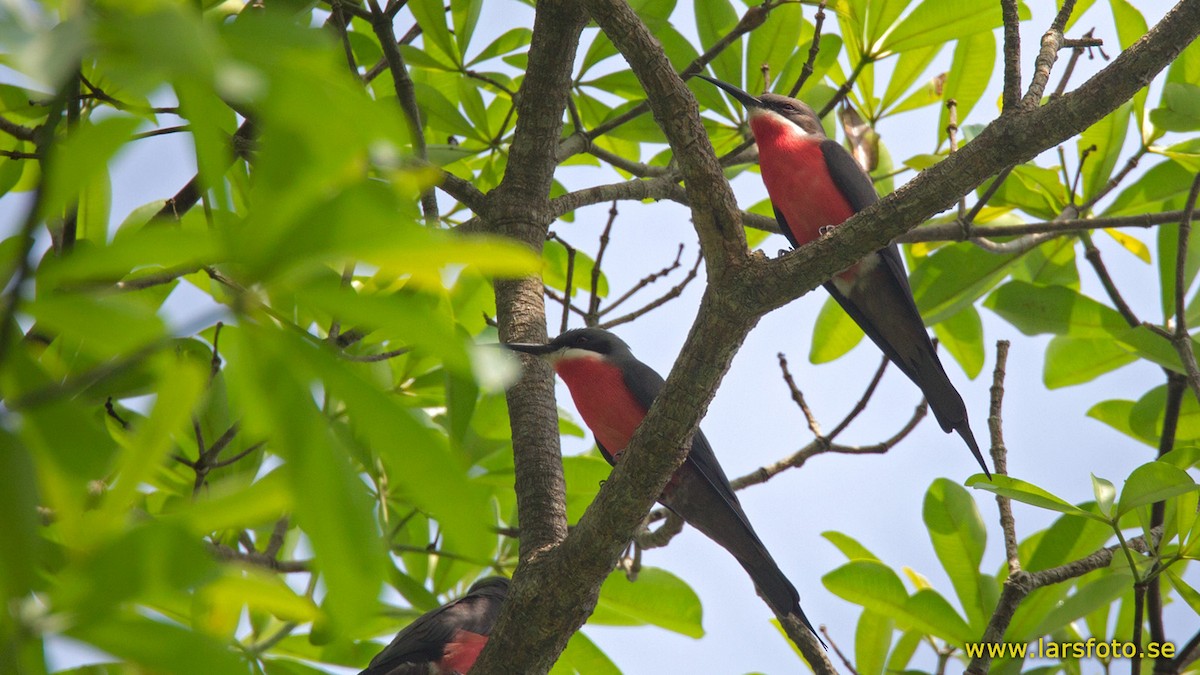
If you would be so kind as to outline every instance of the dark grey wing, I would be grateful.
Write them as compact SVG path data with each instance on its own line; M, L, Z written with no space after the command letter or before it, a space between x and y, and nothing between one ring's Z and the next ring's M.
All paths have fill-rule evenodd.
M824 156L827 168L835 186L846 199L853 211L857 213L879 200L871 179L849 152L840 144L833 140L828 139L821 142L820 148Z
M473 592L419 617L399 632L390 644L373 659L367 668L359 675L389 675L406 672L399 667L409 664L425 664L437 662L443 657L443 651L459 629L483 635L490 634L505 595L493 587Z
M687 523L730 552L747 571L764 598L781 615L793 613L812 629L799 604L798 592L779 568L753 529L711 447L703 433L697 428L686 460L675 473L659 501L676 513ZM648 408L663 386L663 379L646 365L631 358L622 364L626 384L637 401Z
M708 483L740 512L741 508L725 474L717 461L710 445L702 431L698 428L693 437L692 446L685 463L693 464ZM651 405L661 391L665 382L659 374L647 365L633 358L629 358L620 365L625 377L625 383L636 400L648 410Z
M777 223L778 223L781 229L781 232L787 239L794 250L799 247L797 242L782 212L772 204Z

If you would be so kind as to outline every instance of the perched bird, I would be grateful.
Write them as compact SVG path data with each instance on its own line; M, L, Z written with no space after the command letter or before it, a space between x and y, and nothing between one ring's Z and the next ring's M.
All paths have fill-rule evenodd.
M509 590L509 579L501 577L488 577L473 584L467 594L419 617L399 632L390 644L376 656L360 675L451 675L468 673L486 644Z
M878 200L871 179L843 146L825 136L820 120L811 107L794 98L769 93L757 97L718 79L698 76L724 90L746 107L758 150L760 170L781 229L794 248L813 241ZM824 284L826 289L892 362L920 388L944 432L958 431L985 473L991 476L970 427L964 402L946 374L918 312L897 246L893 243L859 261Z
M545 357L568 386L580 414L595 436L597 444L610 465L618 461L664 383L659 374L633 356L627 344L612 333L595 327L567 331L547 344L506 344L509 349ZM800 606L798 592L780 569L754 531L714 453L703 433L697 429L686 459L671 477L658 501L732 554L748 573L769 606L780 616L793 615L816 634Z

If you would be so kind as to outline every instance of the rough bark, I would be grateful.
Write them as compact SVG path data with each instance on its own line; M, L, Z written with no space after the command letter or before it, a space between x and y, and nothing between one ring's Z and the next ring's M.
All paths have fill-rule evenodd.
M1079 89L1039 108L1004 116L956 153L819 241L774 261L735 250L730 244L741 236L726 225L741 225L736 209L729 213L728 187L715 187L703 194L695 188L723 183L709 143L689 131L700 124L696 105L673 73L663 72L658 56L662 50L630 23L623 4L610 0L584 0L603 27L621 34L610 36L634 67L692 190L693 216L711 268L719 264L722 274L711 275L698 315L663 391L632 440L623 459L575 529L560 544L521 561L507 608L475 673L544 673L553 665L570 634L580 626L595 604L599 586L675 467L682 461L687 443L742 341L761 315L792 300L863 256L945 208L1005 166L1026 160L1086 129L1143 87L1200 33L1200 0L1184 0L1138 42ZM564 11L562 3L541 2L533 46L536 50L549 13ZM517 160L517 140L509 164L511 171L527 166ZM530 78L534 75L535 49L531 49ZM506 227L503 231L527 234L522 228ZM561 123L561 106L555 110L555 125ZM535 215L543 202L528 206ZM533 158L544 158L540 146ZM518 447L518 456L532 450ZM515 426L521 412L513 411Z

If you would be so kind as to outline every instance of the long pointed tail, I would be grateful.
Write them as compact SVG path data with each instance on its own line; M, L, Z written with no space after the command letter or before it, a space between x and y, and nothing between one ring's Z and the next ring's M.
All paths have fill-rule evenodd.
M686 522L731 553L751 577L759 593L778 616L794 615L820 640L819 636L801 608L798 591L778 566L754 531L723 473L715 474L718 468L705 439L699 433L694 441L692 454L676 473L660 501L673 510Z

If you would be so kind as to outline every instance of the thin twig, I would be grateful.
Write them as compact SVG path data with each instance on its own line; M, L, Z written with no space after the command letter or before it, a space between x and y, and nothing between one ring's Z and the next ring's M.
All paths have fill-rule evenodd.
M991 439L991 457L996 475L1007 476L1007 450L1003 436L1002 404L1005 390L1006 365L1010 346L1010 341L1000 339L996 344L996 362L991 390L991 404L988 422ZM1009 575L1021 571L1018 547L1018 542L1010 499L997 494L996 498L1004 540Z
M673 287L663 295L639 309L614 319L610 319L598 325L597 327L608 329L634 320L680 296L689 283L696 278L700 264L703 260L702 254L698 253L694 265L681 282Z
M576 252L575 248L552 231L547 234L547 240L551 240L556 241L563 246L567 253L567 267L564 288L564 298L569 299L573 295L574 275ZM569 322L569 302L564 302L559 333L566 332Z
M311 561L305 560L277 560L272 556L268 556L262 553L245 553L222 544L209 543L208 547L211 554L220 561L243 562L273 571L287 574L294 573L306 573L311 571Z
M862 446L850 446L814 440L792 455L771 465L762 467L732 481L731 485L736 489L764 483L786 470L803 466L810 459L819 455L829 453L853 455L878 454L886 453L905 438L927 414L928 408L927 402L923 401L916 408L913 414L903 427L891 437L879 443Z
M945 104L948 112L948 121L946 129L948 144L948 151L950 155L958 151L958 146L957 133L959 129L957 114L957 101L954 99L948 99ZM966 210L966 196L964 195L959 199L958 206L958 216L961 221L965 222Z
M611 230L618 215L617 201L613 200L609 213L609 217L599 239L599 245L596 257L592 267L590 293L588 309L585 315L585 326L595 326L599 320L600 297L599 292L599 284L602 272L602 263L610 241Z
M371 13L370 23L379 41L391 73L398 101L408 123L414 151L420 160L426 161L428 157L422 121L413 83L399 49L391 18L380 7L377 0L368 0ZM431 187L421 195L422 212L427 225L434 226L439 220L438 206L435 192Z
M635 295L639 291L660 279L667 276L676 269L681 266L681 256L684 249L684 244L680 243L678 246L676 258L671 264L641 279L630 289L616 300L608 304L603 310L599 312L598 316L603 316L608 314Z
M825 17L826 0L821 0L818 5L814 25L814 34L807 59L796 81L788 93L788 97L795 97L806 82L814 74L815 62L819 53L822 30Z
M1133 310L1126 302L1116 286L1102 259L1101 254L1088 232L1081 232L1079 236L1085 247L1085 258L1089 261L1110 298L1122 316L1131 327L1135 327L1141 324Z
M809 428L816 440L827 443L827 439L823 435L819 423L807 403L802 392L797 386L788 366L788 362L784 353L778 352L777 357L783 379L789 390L793 402L798 406L805 418Z
M837 643L832 637L824 624L819 626L819 630L824 637L826 642L830 645L847 670L852 675L859 675L852 664L840 649Z
M886 355L881 358L880 364L864 392L855 405L843 420L830 433L827 439L831 441L847 428L852 421L865 409L877 388L888 366L890 360Z
M1022 107L1028 110L1037 107L1040 103L1059 51L1063 46L1063 29L1074 8L1075 0L1064 0L1059 12L1050 27L1042 37L1040 50L1035 62L1034 74L1031 84L1022 101Z

